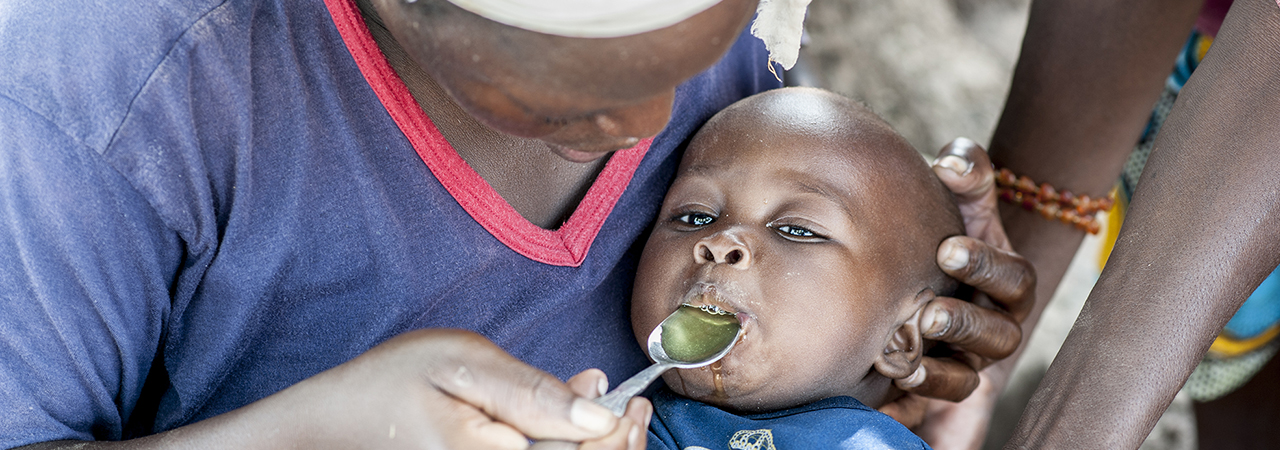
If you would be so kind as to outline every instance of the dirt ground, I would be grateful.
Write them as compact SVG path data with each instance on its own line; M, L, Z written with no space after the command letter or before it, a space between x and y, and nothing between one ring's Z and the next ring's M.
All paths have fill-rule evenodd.
M801 55L823 86L862 100L896 128L923 153L931 154L956 136L967 136L979 142L987 142L1003 104L1025 26L1028 0L917 0L906 2L890 2L867 0L821 0L812 2L806 24L809 39Z
M860 99L887 120L922 153L930 156L954 137L965 136L984 144L988 142L1003 104L1021 42L1030 0L917 0L902 2L871 0L820 0L812 2L806 22L808 39L801 53L800 69L787 75L803 84L827 88ZM999 448L1011 433L1022 410L1070 328L1098 274L1096 259L1098 241L1086 240L1047 311L998 406L986 448ZM1196 449L1196 424L1191 402L1180 395L1141 448L1151 450Z

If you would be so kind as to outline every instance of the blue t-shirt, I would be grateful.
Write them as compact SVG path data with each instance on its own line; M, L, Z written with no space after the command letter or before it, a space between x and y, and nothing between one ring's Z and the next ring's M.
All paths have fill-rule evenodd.
M452 327L478 331L518 358L562 378L596 366L621 381L647 364L630 330L627 303L642 234L653 219L688 137L713 113L739 99L778 85L768 72L762 44L745 34L721 62L678 88L671 124L651 142L615 154L568 223L556 231L541 230L521 218L450 149L382 57L350 0L215 0L87 2L54 0L7 4L0 22L0 249L0 448L56 439L116 439L167 430L240 407L342 363L400 333L419 328Z
M648 445L649 450L722 450L831 449L857 450L930 449L928 445L904 426L886 415L864 405L854 398L845 396L829 398L787 410L740 416L703 403L678 396L663 387L653 396L654 416L649 426Z

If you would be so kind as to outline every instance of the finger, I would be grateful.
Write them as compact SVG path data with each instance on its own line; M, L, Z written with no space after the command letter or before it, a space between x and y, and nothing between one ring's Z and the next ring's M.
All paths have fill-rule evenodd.
M652 404L648 399L641 397L633 397L628 403L624 416L636 422L640 430L640 434L639 439L629 439L629 450L641 450L646 448L647 438L647 431L654 412Z
M941 150L933 166L933 170L939 178L957 197L957 205L964 219L966 235L985 241L998 248L1009 250L1011 247L999 216L993 170L985 152L972 141L960 137Z
M895 384L901 389L920 396L945 400L956 402L964 400L979 385L979 377L977 372L966 364L953 360L924 357L915 374L904 379L895 380Z
M450 412L441 416L446 422L440 430L453 430L457 433L441 433L437 435L447 442L445 448L487 448L513 450L519 450L527 448L529 444L525 435L509 425L495 421L487 415L470 405L454 401L450 402L446 399L442 399L444 403L451 406L445 409ZM442 392L434 394L446 397ZM446 421L455 421L450 424Z
M917 395L909 393L894 401L881 406L879 411L889 416L910 429L914 429L918 427L923 423L925 415L927 411L928 399Z
M947 297L937 297L926 305L920 316L921 329L923 337L947 343L962 350L987 358L998 360L1011 355L1017 348L1021 341L1022 333L1021 326L1009 315L965 301Z
M980 382L979 387L967 398L963 402L932 401L928 402L924 419L921 427L912 430L936 450L959 449L980 449L991 424L992 412L1001 391L993 387L986 370L979 372Z
M610 444L625 443L625 448L629 450L642 450L646 448L647 438L647 431L653 412L652 404L646 399L642 397L634 397L629 401L623 417L624 421L620 421L619 430L626 424L632 427L626 431L625 441L610 441ZM598 447L595 441L584 443L583 450L597 450L616 447Z
M512 357L482 337L473 333L452 331L436 343L446 350L437 354L424 375L433 386L461 401L475 406L497 421L508 424L531 438L577 441L599 438L613 431L618 420L609 410L575 394L568 386L557 379Z
M594 369L588 369L570 378L566 383L575 394L588 399L594 399L603 395L607 392L609 385L607 376L602 370Z
M644 432L640 423L636 422L632 417L624 417L619 420L617 428L610 434L600 439L583 442L579 449L584 450L638 450L643 448L644 438Z
M994 301L1002 306L1019 322L1025 318L1034 304L1034 297L1036 281L1034 269L1030 262L1015 253L995 248L979 240L964 236L954 236L943 241L938 250L937 261L944 272L962 282L973 287L986 294Z
M577 450L580 448L579 443L567 441L545 440L541 441L537 441L529 446L529 450Z
M942 148L935 159L933 167L936 174L961 202L979 201L987 197L988 192L992 194L991 198L994 199L994 172L985 150L975 142L966 138L957 138Z
M630 399L622 419L617 427L613 432L601 439L583 442L580 447L576 444L564 441L539 441L530 448L538 450L566 450L578 448L582 450L626 449L631 450L643 450L647 442L647 430L653 413L652 404L646 399L642 397L635 397Z

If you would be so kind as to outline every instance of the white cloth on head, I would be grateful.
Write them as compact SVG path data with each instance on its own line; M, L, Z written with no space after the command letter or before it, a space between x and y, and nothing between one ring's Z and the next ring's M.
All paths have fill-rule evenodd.
M784 69L791 69L796 63L803 33L803 23L808 5L811 0L760 0L757 10L757 16L751 28L751 34L762 40L770 53L770 62L777 62L782 65Z
M634 35L667 27L687 19L719 3L722 0L447 0L455 5L485 18L514 27L552 35L586 38L604 38ZM762 40L770 53L770 61L780 63L784 69L792 69L798 56L806 10L810 0L759 0L756 19L751 28L751 33Z
M447 0L461 8L491 20L515 27L542 33L570 37L593 38L606 38L633 35L668 27L691 17L717 4L722 0Z

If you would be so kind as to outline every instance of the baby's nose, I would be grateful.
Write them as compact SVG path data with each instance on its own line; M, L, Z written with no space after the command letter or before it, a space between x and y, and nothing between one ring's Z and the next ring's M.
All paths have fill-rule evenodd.
M750 249L737 235L723 232L719 232L701 239L695 244L694 253L695 261L700 264L712 263L724 264L737 269L744 270L750 267L752 261Z

